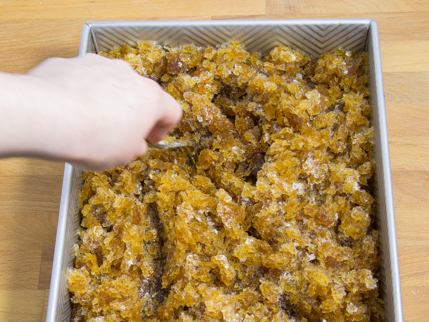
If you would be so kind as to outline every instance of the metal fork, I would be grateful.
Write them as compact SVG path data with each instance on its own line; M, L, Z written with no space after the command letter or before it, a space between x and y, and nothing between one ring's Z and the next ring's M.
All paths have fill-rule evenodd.
M150 142L146 140L148 146L152 148L160 149L161 150L165 150L175 148L187 147L191 147L193 146L192 143L188 142L178 141L174 139L170 139L168 140L163 140L156 143L155 144Z

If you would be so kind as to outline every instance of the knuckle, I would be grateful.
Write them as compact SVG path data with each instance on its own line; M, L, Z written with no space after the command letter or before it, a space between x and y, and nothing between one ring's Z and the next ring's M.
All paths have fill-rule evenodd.
M155 92L153 93L158 95L161 93L162 93L162 89L161 85L160 85L155 81L145 77L143 77L141 78L143 83L146 88L151 90Z

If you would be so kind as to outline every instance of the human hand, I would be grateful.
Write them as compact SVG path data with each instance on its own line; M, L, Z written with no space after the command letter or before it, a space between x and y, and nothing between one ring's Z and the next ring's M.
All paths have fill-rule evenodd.
M25 109L21 107L22 116L19 122L24 132L15 150L15 155L31 156L66 161L82 169L97 171L122 165L145 153L147 147L144 138L154 143L162 139L176 124L180 120L182 113L179 104L154 81L139 75L123 60L112 60L92 54L87 54L81 57L65 59L61 58L50 58L28 72L21 84L30 100L19 105L28 105Z

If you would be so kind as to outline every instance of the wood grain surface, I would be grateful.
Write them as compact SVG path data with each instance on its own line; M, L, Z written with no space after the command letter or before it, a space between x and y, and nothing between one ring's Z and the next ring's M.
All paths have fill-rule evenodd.
M404 315L405 321L429 321L429 313L429 180L429 1L425 0L245 0L133 0L91 0L0 0L0 72L24 73L45 59L53 56L68 57L77 56L82 25L87 21L108 20L178 20L223 19L285 19L308 18L372 18L378 22L380 34L395 208ZM45 321L64 164L26 159L8 159L0 161L0 321Z

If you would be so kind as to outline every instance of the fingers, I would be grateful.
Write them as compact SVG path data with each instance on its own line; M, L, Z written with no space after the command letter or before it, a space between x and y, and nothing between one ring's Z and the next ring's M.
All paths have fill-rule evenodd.
M180 120L182 116L182 110L179 104L172 96L167 93L163 92L162 94L162 98L159 103L159 106L155 107L161 111L159 117L154 125L146 137L150 142L155 143L163 139L177 124Z
M141 156L146 153L146 152L148 148L147 144L145 140L142 140L140 145L137 148L135 152L136 154L130 159L134 159Z
M85 171L102 171L107 169L111 169L115 167L122 166L131 162L137 158L145 154L148 148L147 144L145 140L141 140L135 149L132 149L129 151L114 157L101 159L96 161L92 158L87 159L71 160L67 160L71 165Z
M155 125L151 130L151 131L147 137L147 140L152 143L156 143L160 141L169 133L172 128L160 126L156 124Z

